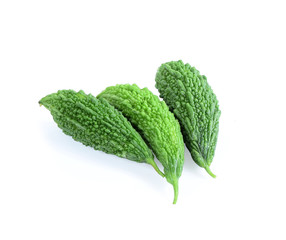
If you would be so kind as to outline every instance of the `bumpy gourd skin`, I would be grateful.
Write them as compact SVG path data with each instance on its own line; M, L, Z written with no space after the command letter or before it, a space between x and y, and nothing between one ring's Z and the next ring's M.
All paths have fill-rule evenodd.
M216 177L210 170L209 168L214 156L216 146L219 127L219 118L221 113L216 96L207 82L207 78L203 75L200 75L199 71L192 67L188 64L184 64L181 60L166 63L161 65L156 74L156 87L160 93L160 97L162 97L178 119L181 126L186 146L190 150L193 160L201 167L205 168L208 173L213 177Z
M154 161L154 156L140 135L132 126L128 120L117 110L104 99L97 99L93 96L91 94L87 95L82 91L76 92L72 90L59 90L58 92L46 96L39 101L40 105L44 105L51 113L58 127L62 129L64 133L70 136L75 140L80 142L97 150L141 163L143 162L151 164L158 173L162 176L164 176Z
M173 185L174 189L174 203L176 203L178 194L178 179L181 175L184 161L184 145L179 123L174 116L169 110L167 105L151 92L147 88L141 89L135 84L131 85L127 84L125 85L118 85L109 87L97 96L100 99L105 98L109 103L122 112L133 125L141 134L147 143L151 148L164 167L164 171L167 181Z

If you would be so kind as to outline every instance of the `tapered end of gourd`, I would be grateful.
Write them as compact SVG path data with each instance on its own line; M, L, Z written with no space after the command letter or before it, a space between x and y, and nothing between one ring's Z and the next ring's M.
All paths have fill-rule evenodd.
M42 99L38 101L39 106L41 107L43 105L42 100Z
M150 164L160 176L165 177L164 173L161 171L155 162L154 159L150 158L145 161Z
M51 96L55 94L50 94L46 96L39 100L38 103L40 106L45 106L47 109L47 102L51 97Z
M209 166L206 166L205 169L210 176L214 178L216 178L216 175L214 173L213 174L209 168Z
M174 192L174 197L173 204L176 204L178 197L178 180L177 179L173 182L172 186L173 184Z

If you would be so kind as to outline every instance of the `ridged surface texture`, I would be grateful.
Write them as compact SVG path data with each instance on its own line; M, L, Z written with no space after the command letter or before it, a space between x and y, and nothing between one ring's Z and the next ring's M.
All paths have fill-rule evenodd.
M181 175L184 161L184 145L179 123L174 116L169 110L168 106L156 96L146 88L140 89L137 85L133 84L133 85L126 84L124 85L118 85L109 87L97 96L101 99L104 98L112 105L123 113L132 124L139 132L155 154L164 167L164 171L167 181L174 186L174 203L176 203L178 194L178 179Z
M132 126L130 122L117 110L104 99L98 99L90 94L88 95L82 91L76 92L72 90L59 90L58 92L46 96L39 101L40 105L44 105L51 113L55 122L57 123L58 127L62 129L64 133L70 136L75 140L100 151L138 162L145 162L151 164L160 175L164 176L155 163L153 154L140 135Z
M188 64L184 64L181 60L166 63L161 65L156 74L156 87L160 93L160 97L162 97L179 121L181 126L186 146L190 150L193 160L200 166L206 169L206 170L212 177L216 177L209 169L215 153L219 127L219 118L221 113L216 96L207 82L207 78L196 69Z

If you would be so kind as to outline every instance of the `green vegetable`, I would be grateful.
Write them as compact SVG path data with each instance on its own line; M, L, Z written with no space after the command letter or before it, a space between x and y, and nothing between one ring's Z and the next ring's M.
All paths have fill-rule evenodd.
M51 113L59 128L61 128L65 134L73 137L73 139L93 148L109 154L113 154L117 156L138 162L144 162L152 165L157 172L162 176L165 176L159 169L154 160L153 154L137 131L132 126L128 120L117 110L104 99L98 99L91 95L92 94L87 95L82 91L76 92L72 90L61 90L56 93L48 95L40 100L39 104L45 106Z
M151 92L147 88L141 89L136 85L131 85L127 84L125 85L117 85L108 88L98 95L100 99L104 98L112 105L123 113L123 115L127 117L143 137L164 167L164 171L167 181L173 185L174 189L174 204L176 203L178 195L178 179L181 175L184 161L184 147L183 138L180 129L180 125L168 108L167 105Z
M190 150L193 160L201 167L205 168L208 173L213 177L216 177L210 170L209 168L214 156L218 136L220 111L217 99L211 88L207 82L207 78L203 75L200 75L199 71L187 64L185 64L181 61L173 61L161 65L156 74L156 87L160 93L160 97L162 97L178 119L180 123L187 148Z

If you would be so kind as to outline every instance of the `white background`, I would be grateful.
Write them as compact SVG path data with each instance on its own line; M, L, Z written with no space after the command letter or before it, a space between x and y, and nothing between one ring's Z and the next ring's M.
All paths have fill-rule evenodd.
M1 91L0 98L1 120L0 183L0 239L185 239L286 239L285 226L286 220L285 199L286 167L285 146L286 142L285 117L286 46L285 25L286 19L284 1L112 1L2 1L0 3L0 69ZM49 112L37 104L40 98L59 89L83 90L96 95L108 86L120 83L136 83L141 87L147 87L158 96L154 80L157 68L164 62L181 59L199 69L207 78L218 98L222 112L216 153L211 168L218 178L213 179L202 169L195 165L186 150L184 168L179 187L179 197L176 205L172 204L173 188L147 164L140 164L96 151L72 140L58 129Z

